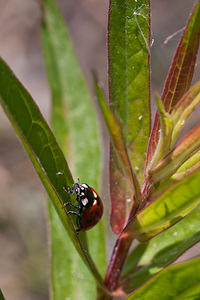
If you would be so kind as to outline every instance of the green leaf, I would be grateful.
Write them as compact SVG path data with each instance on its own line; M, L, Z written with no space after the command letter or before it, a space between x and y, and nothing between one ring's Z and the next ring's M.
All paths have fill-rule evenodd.
M134 236L141 241L146 241L161 232L165 230L179 221L185 216L191 212L200 202L199 179L200 181L200 170L186 177L181 181L174 184L158 198L154 200L151 204L138 214L135 219L131 220L124 231L124 234L130 234Z
M165 108L165 109L170 114L177 103L187 91L190 87L194 71L197 53L198 52L200 36L200 24L199 20L200 10L200 3L198 2L191 15L186 26L179 43L171 65L164 87L161 98L162 98ZM158 113L156 115L149 143L147 157L147 167L150 162L157 145L159 137L159 132L160 126Z
M164 270L131 295L126 299L133 300L142 299L146 300L150 299L159 300L162 294L162 300L186 300L190 299L196 300L200 298L200 258L197 258L185 263L174 266L169 267Z
M123 289L126 293L130 293L134 288L134 290L140 286L165 267L174 261L188 249L200 240L200 205L197 208L182 220L164 232L155 237L148 242L140 244L136 249L134 249L128 258L123 271L123 277L121 283Z
M129 0L112 0L110 5L109 18L109 30L108 34L109 48L109 71L110 103L117 118L122 126L123 132L133 168L135 167L141 183L143 178L144 162L145 161L149 130L149 90L149 0L144 0L133 1Z
M20 83L2 59L0 59L0 101L4 110L12 124L31 160L48 194L52 201L57 212L75 247L85 263L98 281L101 282L101 278L93 262L90 258L89 254L85 252L82 245L79 240L78 235L74 234L74 227L70 218L63 207L63 202L70 199L69 195L64 192L63 187L64 183L70 186L73 184L73 180L64 156L55 139L55 138L30 95L28 93ZM62 178L56 175L61 171L63 174Z
M173 174L187 159L197 152L200 148L200 125L196 127L187 134L175 148L173 151L172 151L156 164L153 169L149 172L150 180L153 183L159 182L165 179Z
M98 191L101 161L99 135L96 118L89 91L84 80L83 75L77 62L72 44L68 34L62 17L53 0L43 0L43 8L44 14L42 28L42 42L47 74L50 85L52 96L52 121L53 129L64 151L70 158L73 163L75 178L80 178L81 182L86 182ZM54 299L61 299L60 294L62 290L63 297L70 297L73 299L94 299L96 294L96 289L94 280L73 248L68 239L64 238L55 214L50 206L49 208L52 238L52 284L54 288ZM99 223L95 228L89 231L87 235L89 246L89 250L102 276L104 275L106 264L105 246L103 221ZM78 288L75 278L87 278L87 280L81 280ZM69 145L70 151L65 147ZM67 267L70 261L70 268ZM63 257L65 257L65 261L63 263ZM81 232L80 236L84 235Z

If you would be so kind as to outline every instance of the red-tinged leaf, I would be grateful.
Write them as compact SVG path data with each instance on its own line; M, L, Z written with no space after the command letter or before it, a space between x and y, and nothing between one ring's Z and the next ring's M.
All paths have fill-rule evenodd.
M168 74L161 97L164 103L166 111L170 113L173 109L176 104L180 99L187 91L190 87L194 71L195 63L198 50L199 46L200 30L200 24L199 20L200 16L200 2L198 2L186 26L181 39L179 43ZM159 132L160 126L159 117L157 113L156 115L149 143L147 157L147 167L150 162L154 152L156 148L159 137Z
M119 123L113 113L104 99L103 95L100 89L96 83L96 92L98 101L103 115L112 141L112 144L110 152L110 162L111 160L110 169L110 174L113 174L110 178L111 200L112 209L111 214L111 225L115 233L118 234L120 233L124 225L126 220L127 208L129 201L124 201L129 198L132 205L134 194L135 204L137 208L141 200L140 187L135 174L132 169L125 144L123 134ZM127 186L127 182L129 183Z
M196 171L198 172L193 173L186 177L181 181L174 184L159 197L154 200L151 204L138 214L135 218L131 220L125 229L122 235L134 236L141 241L146 241L150 239L173 225L179 221L191 212L194 208L200 204L200 191L199 187L200 177L200 170Z
M149 0L140 0L136 1L128 0L110 0L108 41L109 47L109 89L110 103L122 129L131 164L140 182L143 182L144 170L149 131L149 59ZM129 186L125 183L124 172L121 172L121 167L117 169L120 165L115 151L111 145L110 166L110 178L112 209L111 216L112 220L111 222L113 230L118 234L121 230L129 212L126 200L134 198L129 193ZM119 191L121 186L126 191L117 195L115 187L119 182L118 189ZM117 210L122 209L120 213Z
M200 103L200 81L198 81L181 99L174 108L171 115L172 121L173 119L174 126L172 138L172 143L171 141L172 147L175 142L177 138L180 131L184 125L186 121L191 114L199 103Z
M122 230L126 221L127 212L128 210L130 211L133 201L133 191L127 183L125 174L124 173L123 167L120 165L119 158L116 151L112 145L110 145L110 161L112 162L110 165L110 174L112 174L112 176L110 176L110 190L111 210L110 221L112 229L113 230L115 234L119 234ZM117 169L116 167L117 164Z
M174 174L177 169L190 157L197 152L200 148L200 124L196 127L187 134L175 148L174 150L167 155L155 165L153 169L149 172L150 181L153 185L154 184L163 180Z

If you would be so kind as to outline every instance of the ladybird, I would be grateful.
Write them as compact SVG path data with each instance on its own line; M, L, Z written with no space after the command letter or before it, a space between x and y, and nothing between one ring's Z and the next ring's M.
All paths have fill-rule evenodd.
M76 193L76 199L78 203L78 205L76 205L70 202L64 204L64 207L69 206L71 206L77 209L77 211L70 211L67 213L72 214L73 214L77 216L77 225L78 227L76 231L85 231L90 229L97 224L100 220L103 214L103 204L101 199L97 193L93 188L88 185L84 183L80 185L79 183L74 183L72 188L71 189L68 187L64 186L64 190L69 193L74 194L72 193Z

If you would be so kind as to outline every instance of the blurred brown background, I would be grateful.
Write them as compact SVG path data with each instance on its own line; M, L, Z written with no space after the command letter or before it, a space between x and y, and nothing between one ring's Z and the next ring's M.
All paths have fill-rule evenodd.
M48 292L48 260L45 215L45 192L27 156L4 113L0 109L0 286L8 300L32 300L49 299ZM40 27L41 13L37 1L31 0L0 0L0 54L9 65L39 105L42 112L49 121L50 115L50 95L45 73L40 44ZM106 85L107 81L106 74L107 68L106 45L106 36L108 0L57 0L68 25L69 31L71 35L80 64L91 85L90 69L95 69L101 79ZM177 44L180 34L176 35L166 45L162 44L167 37L183 27L195 1L191 0L152 0L152 29L154 41L152 48L152 93L156 90L160 92L166 75L173 52ZM197 111L187 126L192 127L198 120L199 112ZM198 254L198 244L192 250L193 255ZM199 58L197 65L196 81L199 77Z

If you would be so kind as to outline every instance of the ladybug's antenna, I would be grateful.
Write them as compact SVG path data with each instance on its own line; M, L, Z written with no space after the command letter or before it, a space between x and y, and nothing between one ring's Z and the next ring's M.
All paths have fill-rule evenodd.
M80 186L80 180L81 179L77 178L78 183Z

